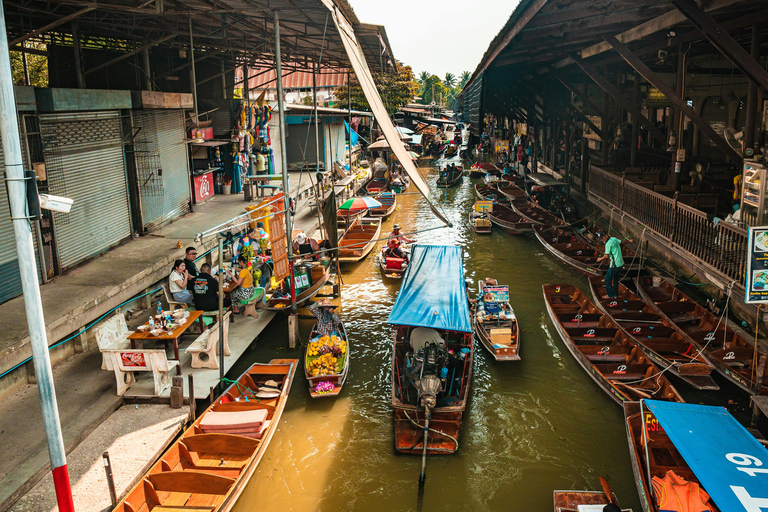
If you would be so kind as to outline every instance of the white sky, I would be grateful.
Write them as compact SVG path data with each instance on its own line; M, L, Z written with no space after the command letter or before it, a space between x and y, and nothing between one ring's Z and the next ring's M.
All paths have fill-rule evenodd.
M384 25L395 57L399 60L412 67L416 76L423 70L443 78L448 71L459 77L463 71L474 72L489 44L506 22L518 4L518 0L350 0L352 6L359 20L363 23Z

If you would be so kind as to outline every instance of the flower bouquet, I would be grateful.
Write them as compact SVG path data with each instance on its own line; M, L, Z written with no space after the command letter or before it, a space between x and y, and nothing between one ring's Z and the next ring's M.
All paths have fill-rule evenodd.
M317 384L315 388L315 392L320 394L332 392L335 388L333 383L329 381L322 381Z

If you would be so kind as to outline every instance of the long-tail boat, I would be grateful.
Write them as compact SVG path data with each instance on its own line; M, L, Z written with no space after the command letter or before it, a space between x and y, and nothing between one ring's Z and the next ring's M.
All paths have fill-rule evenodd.
M664 374L610 318L599 310L583 293L572 285L562 284L545 284L542 289L550 318L567 348L592 379L618 404L643 398L655 398L679 402L684 401L677 391Z
M357 262L363 260L371 251L375 245L381 231L381 218L374 218L364 217L356 220L345 232L339 242L339 256L338 261L341 263Z
M520 334L519 323L514 311L509 303L509 287L505 285L499 285L493 280L487 278L478 282L480 296L475 304L474 331L476 336L496 361L520 361Z
M490 221L508 233L517 235L531 232L534 226L528 219L517 213L512 209L504 205L496 205L493 210L489 214Z
M489 200L500 203L508 203L507 198L502 195L498 190L495 185L486 185L478 183L474 185L475 192L478 198L482 200Z
M116 506L113 512L186 511L226 512L231 510L256 469L276 431L288 397L298 361L294 359L276 359L267 364L254 364L244 373L182 434Z
M598 265L597 261L604 253L604 245L592 245L571 233L557 227L534 226L534 232L539 240L546 249L560 260L587 275L598 276L604 275L610 267L605 261ZM636 269L635 263L638 259L636 254L627 247L621 247L625 263L622 271L626 273Z
M418 454L451 454L457 450L472 379L474 349L471 322L463 268L462 248L457 246L435 246L415 245L412 251L410 263L388 321L394 328L391 381L391 396L394 413L395 448L398 452Z
M349 372L351 358L347 334L343 324L339 321L340 331L330 336L320 336L317 330L317 324L312 328L305 352L305 359L304 372L309 384L309 391L312 398L335 397L340 393Z
M518 199L510 202L510 206L518 213L531 220L531 222L547 226L557 226L564 227L567 225L565 221L537 205L526 199Z
M439 169L439 175L436 184L437 188L449 188L459 183L463 177L463 168L459 165L449 164L442 168Z
M680 333L677 328L654 311L652 307L621 283L619 285L618 298L606 298L606 290L603 277L590 277L590 288L595 304L615 321L627 335L631 336L651 360L660 367L665 369L687 384L698 390L716 390L720 388L710 375L714 367L699 350Z
M500 182L496 184L497 188L501 194L511 201L515 201L528 200L528 195L526 191L522 188L514 183L508 182Z
M387 218L395 211L397 205L396 194L389 192L384 192L377 195L375 198L381 205L381 206L368 209L368 215L375 217L381 217L383 220Z
M723 407L692 404L680 404L651 400L623 404L630 456L641 505L644 512L660 512L668 510L691 510L721 512L753 511L764 510L768 501L768 490L766 468L768 464L768 450ZM681 509L680 497L687 508Z
M755 351L753 341L745 332L724 318L720 318L690 298L668 281L660 277L643 276L636 280L638 293L659 314L668 321L677 326L686 339L702 352L714 366L716 371L743 390L751 393L764 394L768 393L768 368L763 369L763 379L757 391L756 369L754 361Z

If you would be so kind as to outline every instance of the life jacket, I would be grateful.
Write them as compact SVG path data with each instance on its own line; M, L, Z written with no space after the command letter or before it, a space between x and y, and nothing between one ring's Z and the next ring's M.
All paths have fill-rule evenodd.
M714 512L713 506L709 504L710 497L697 483L687 481L670 470L667 473L664 478L653 477L652 482L654 496L658 506L659 512Z

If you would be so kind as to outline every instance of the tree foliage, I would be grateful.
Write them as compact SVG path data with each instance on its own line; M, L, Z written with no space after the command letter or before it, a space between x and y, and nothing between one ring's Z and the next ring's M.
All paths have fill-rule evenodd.
M456 79L455 75L449 72L447 72L443 81L443 83L448 89L452 89L456 84Z
M30 79L30 85L37 87L47 87L49 82L48 77L48 56L29 53L27 55L27 62ZM10 56L11 62L13 83L16 85L25 85L25 79L22 52L11 51ZM45 50L47 46L37 43L27 43L27 45L36 49Z
M398 109L412 101L418 87L411 67L398 62L396 71L388 73L374 73L373 78L383 102L389 114L393 115ZM345 108L348 103L348 98L351 93L351 105L353 109L371 111L370 107L356 76L352 75L350 79L350 86L340 86L334 90L334 95L340 107Z

